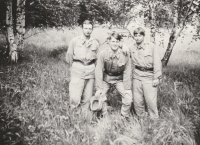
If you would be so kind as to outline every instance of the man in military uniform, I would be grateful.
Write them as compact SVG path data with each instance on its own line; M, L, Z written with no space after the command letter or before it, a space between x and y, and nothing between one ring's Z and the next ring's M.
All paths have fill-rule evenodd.
M72 109L77 107L80 105L83 111L84 110L88 110L89 108L89 103L90 99L92 96L94 84L95 60L96 61L99 44L97 40L92 38L91 34L93 30L93 25L91 21L87 20L85 20L82 25L82 29L83 33L81 36L73 38L70 42L68 48L68 50L66 55L66 59L69 64L70 74L69 90L70 102L70 106Z
M137 115L141 117L146 116L144 103L146 102L147 110L148 108L148 113L151 119L155 119L159 117L158 115L157 102L157 87L160 82L161 77L162 73L162 68L161 61L160 59L158 50L156 46L152 43L145 43L144 40L145 32L143 28L139 27L139 28L135 29L133 33L134 33L134 38L136 42L134 46L134 47L131 48L131 53L132 61L135 67L134 66L133 73L133 97L134 107Z
M102 100L103 100L102 110L102 114L103 116L107 114L107 105L106 101L107 99L106 95L111 85L115 87L121 95L122 97L122 103L121 114L125 117L129 117L130 109L132 100L131 85L131 68L130 55L128 54L124 54L122 49L119 47L120 45L121 36L117 33L113 31L110 35L109 40L109 46L101 51L98 58L95 72L96 86L97 90L96 95L100 95Z

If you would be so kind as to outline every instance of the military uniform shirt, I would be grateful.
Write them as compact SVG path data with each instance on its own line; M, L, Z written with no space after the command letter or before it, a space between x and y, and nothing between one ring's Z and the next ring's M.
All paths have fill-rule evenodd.
M69 44L68 49L66 56L66 59L70 66L71 72L71 77L77 77L85 79L94 78L95 65L93 64L89 65L85 65L79 62L73 63L73 60L78 60L86 64L97 58L97 54L99 46L99 42L95 39L91 38L88 40L85 39L84 36L80 36L72 39Z
M133 77L134 79L145 80L149 80L158 79L162 74L162 66L161 61L157 47L152 43L142 43L141 46L138 47L135 43L133 48L131 48L131 56L133 64L133 65L146 68L153 68L153 72L149 71L142 71L135 68L133 70Z
M124 87L126 90L131 89L131 67L130 56L128 55L124 55L124 54L121 49L118 49L118 51L115 55L114 52L110 49L112 48L109 48L102 50L99 55L97 62L96 71L95 69L95 74L96 84L97 90L102 90L103 88L103 73L106 69L108 74L109 73L116 74L121 71L121 67L124 67L123 74L122 72L123 78ZM110 82L107 83L115 83L118 81L114 82ZM105 61L107 64L109 65L105 65Z

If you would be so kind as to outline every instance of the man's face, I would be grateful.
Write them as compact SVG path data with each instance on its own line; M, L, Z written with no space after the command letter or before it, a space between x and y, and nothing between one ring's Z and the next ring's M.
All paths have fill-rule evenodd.
M111 37L110 41L109 42L110 45L112 50L116 51L117 49L118 51L119 45L119 40L115 39L117 38Z
M91 34L93 30L93 26L90 24L83 24L83 34L87 37L89 37Z
M135 33L134 38L137 44L139 44L143 42L144 40L144 36L140 34L136 34Z

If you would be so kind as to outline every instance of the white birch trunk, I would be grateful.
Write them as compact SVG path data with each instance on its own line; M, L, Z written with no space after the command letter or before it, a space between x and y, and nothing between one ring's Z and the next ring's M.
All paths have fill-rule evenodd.
M7 2L6 17L7 32L8 41L9 45L13 44L14 42L14 37L13 26L13 22L12 7L12 0L10 0L8 1Z
M163 67L166 66L167 66L169 59L171 55L173 49L176 43L176 41L180 34L184 28L185 27L185 23L189 15L190 10L193 2L195 0L191 0L190 5L187 11L187 13L182 23L182 25L180 29L178 29L178 5L180 0L175 0L174 3L174 9L173 22L173 26L170 36L169 40L168 45L163 58L162 59L162 63Z
M18 50L20 53L20 55L22 55L24 47L24 42L25 26L25 4L26 0L17 0L17 6L16 21L16 28L17 40Z
M7 1L6 18L7 31L7 35L8 45L10 49L9 51L10 51L9 53L11 57L11 60L15 62L19 61L18 60L17 45L15 43L14 35L13 26L13 22L12 7L12 0L8 0L10 1Z
M151 19L150 22L150 26L151 24L150 28L151 26L150 33L150 41L153 43L155 43L155 38L156 30L155 15L155 11L154 13L155 9L155 3L154 2L150 2L149 5L149 10Z

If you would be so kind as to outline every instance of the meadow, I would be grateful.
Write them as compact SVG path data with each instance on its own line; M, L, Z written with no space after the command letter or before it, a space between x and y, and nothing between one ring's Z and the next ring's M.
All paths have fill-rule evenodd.
M120 118L120 110L121 104L119 94L115 91L110 93L108 100L110 104L108 117L99 119L91 114L86 115L77 110L69 111L68 80L68 75L69 71L65 62L65 53L67 50L68 43L73 37L78 36L81 32L80 28L71 29L65 28L60 30L52 29L48 29L25 40L24 58L17 64L13 64L1 65L0 74L0 145L95 145L200 145L200 56L199 41L192 40L192 34L186 31L178 39L167 67L163 69L163 79L162 83L159 87L158 104L160 118L155 121L150 120L146 118L139 120L133 115L129 122ZM165 51L169 34L167 30L164 30L156 36L156 41L160 46L160 54L162 58ZM107 28L94 28L93 37L99 40L102 45L105 42L108 30ZM125 38L125 43L130 44L133 42L132 38ZM179 83L179 86L174 85Z

